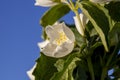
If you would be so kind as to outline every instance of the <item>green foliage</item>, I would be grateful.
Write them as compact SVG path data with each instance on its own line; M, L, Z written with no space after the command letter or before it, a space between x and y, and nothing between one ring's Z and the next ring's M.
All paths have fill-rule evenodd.
M86 24L85 29L87 30L85 31L87 39L88 38L89 38L95 35L97 35L97 33L95 29L94 28L94 27L90 21Z
M86 66L84 62L82 61L81 61L76 64L79 65L75 68L73 74L74 80L87 80L88 77L85 71ZM83 65L84 65L84 66L83 67Z
M91 3L93 2L84 1L80 3L78 3L78 4L81 9L83 12L89 19L93 25L95 29L98 33L100 36L106 51L109 51L108 47L108 43L106 42L108 42L108 38L107 38L109 30L110 30L111 25L108 13L106 9L101 6L100 6L96 4Z
M44 27L49 26L47 25L52 25L58 20L70 11L69 7L67 5L60 3L62 4L59 4L50 8L42 17L40 21L40 24Z
M72 74L74 69L76 66L76 61L80 61L81 60L77 57L78 55L78 53L74 52L69 55L65 57L58 59L46 56L45 55L41 53L40 59L39 57L37 60L37 66L34 71L33 74L34 76L35 74L35 80L62 80L60 79L67 80L73 80Z
M58 72L54 74L54 76L49 80L74 80L72 75L73 71L76 66L76 63L75 62L80 60L79 57L78 59L76 55L78 55L78 53L71 53L71 55L65 60L58 61L60 62L56 64L56 66L58 70ZM62 66L62 67L59 66L63 65ZM62 63L62 64L61 65L61 63Z
M76 43L79 47L81 47L85 45L86 45L86 43L85 38L81 36L75 27L75 25L67 25L70 27L74 34L75 35Z
M35 75L35 80L48 80L53 76L54 72L57 72L57 70L54 65L54 64L57 60L58 59L46 56L42 53L41 54L40 58L37 59L37 66L33 73L34 77Z
M109 33L109 37L110 43L108 44L113 45L119 44L118 43L120 40L120 22L117 23L116 22L112 29Z
M116 69L114 73L113 72L113 76L117 76L116 77L115 79L116 79L120 78L120 69Z
M113 28L110 32L110 36L109 34L110 38L111 39L109 39L111 43L110 45L115 46L114 50L113 51L111 56L115 56L111 58L111 63L109 60L109 64L111 64L110 67L112 67L116 65L116 64L119 65L117 64L119 61L119 57L118 53L120 49L120 23L116 23Z
M120 1L112 1L114 2L110 2L110 3L105 5L105 6L109 11L109 13L112 19L116 22L120 22Z
M120 54L118 54L118 53L120 49L120 3L119 1L113 2L108 3L104 5L97 3L90 2L89 0L84 0L79 2L76 0L72 3L72 0L69 2L69 6L65 3L61 3L50 8L42 17L40 22L44 29L48 25L52 25L62 17L68 13L69 13L71 7L73 11L75 14L78 8L82 9L81 10L89 20L84 27L85 36L82 36L77 30L74 24L72 25L67 24L69 27L73 32L75 36L75 45L73 51L68 55L64 57L60 58L56 58L45 56L42 52L41 55L37 60L36 59L37 65L33 73L34 77L35 75L35 80L113 80L109 77L113 76L115 80L120 79ZM113 69L113 73L114 74L110 75L107 74L109 70L110 70ZM58 2L61 0L52 0ZM46 34L45 37L47 36Z
M53 0L51 1L57 2L61 2L61 0Z

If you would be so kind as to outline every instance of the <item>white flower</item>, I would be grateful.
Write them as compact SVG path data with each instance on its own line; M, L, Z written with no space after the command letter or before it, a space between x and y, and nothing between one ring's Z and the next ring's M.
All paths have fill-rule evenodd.
M59 57L63 57L72 52L72 51L74 47L75 37L72 31L71 32L71 28L70 30L64 23L60 23L52 26L47 26L45 30L46 30L46 33L49 38L50 39L40 43L38 43L38 45L41 51L42 52L47 56L59 58Z
M28 77L29 75L30 80L35 80L35 76L32 74L35 68L36 68L37 62L33 67L33 68L28 71L27 72Z
M84 32L83 31L85 28L85 26L88 21L87 17L82 13L79 14L82 25L83 26L81 26L79 21L77 17L78 16L74 16L73 18L77 29L79 33L83 36L84 36Z
M55 2L51 1L53 0L36 0L36 1L35 5L38 6L48 7L53 6L59 3Z

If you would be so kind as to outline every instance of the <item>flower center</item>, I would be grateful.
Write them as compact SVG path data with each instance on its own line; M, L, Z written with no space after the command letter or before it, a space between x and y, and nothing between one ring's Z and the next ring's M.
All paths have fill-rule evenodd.
M59 35L59 39L58 37L55 41L58 46L59 46L68 40L68 39L64 32L60 32Z

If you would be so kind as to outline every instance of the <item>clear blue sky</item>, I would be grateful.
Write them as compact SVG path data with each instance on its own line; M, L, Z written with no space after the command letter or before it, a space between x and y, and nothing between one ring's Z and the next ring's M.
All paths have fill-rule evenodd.
M26 71L30 69L34 64L34 63L38 56L39 58L39 50L37 46L37 43L41 41L40 34L41 36L41 29L39 25L39 20L44 11L45 10L40 7L35 7L34 4L35 1L33 0L1 0L0 3L0 80L29 80L29 79L26 74Z
M43 13L46 9L47 8L38 7L34 6L35 1L33 0L1 0L0 3L0 80L29 80L29 78L27 76L26 71L28 70L34 65L35 61L39 56L39 49L37 45L38 42L42 41L41 36L41 26L39 25L39 21ZM68 21L66 22L73 22L72 16L70 19L71 14L68 16L64 18Z

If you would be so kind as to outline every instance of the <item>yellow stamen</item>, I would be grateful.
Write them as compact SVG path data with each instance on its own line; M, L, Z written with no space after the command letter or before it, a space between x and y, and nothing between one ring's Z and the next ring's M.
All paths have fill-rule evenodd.
M59 39L58 37L55 41L58 46L59 46L63 43L67 41L68 39L64 32L60 32L59 35Z

